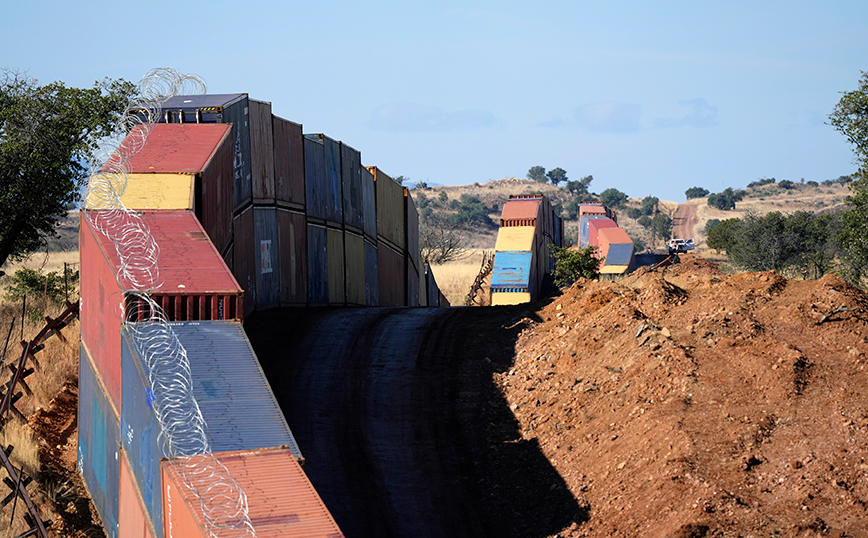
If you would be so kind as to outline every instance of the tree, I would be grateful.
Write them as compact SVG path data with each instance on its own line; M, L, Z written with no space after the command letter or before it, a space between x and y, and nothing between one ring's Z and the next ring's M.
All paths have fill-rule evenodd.
M409 182L410 178L402 175L400 175L394 178L394 179L398 184L402 184L406 181Z
M538 182L545 183L547 182L546 171L544 167L540 166L534 166L529 169L527 174L527 178Z
M549 171L546 175L552 185L557 186L559 183L568 181L568 178L564 169L558 167L554 169Z
M741 201L744 197L745 191L741 190L735 191L730 187L719 193L710 195L707 202L710 206L724 211L734 209L736 202Z
M649 216L653 214L660 200L656 197L651 196L647 196L642 200L641 205L640 214Z
M604 259L595 257L596 246L591 246L581 249L575 249L559 247L552 245L551 250L555 263L554 280L556 285L562 287L572 285L578 278L595 279L599 277L599 271Z
M422 259L432 263L438 264L456 260L461 258L467 253L470 234L465 224L446 218L429 213L420 221L419 238L420 252Z
M653 233L659 238L664 240L670 237L672 232L672 220L670 216L665 213L659 212L651 220L651 228Z
M626 204L627 200L626 194L614 188L609 188L600 193L600 200L607 206L611 208L616 208Z
M850 185L851 193L846 200L853 208L844 214L844 225L840 238L847 252L845 271L845 276L853 282L860 282L868 271L868 72L862 72L857 89L843 94L829 118L831 125L845 136L852 146L859 168L855 182Z
M590 175L576 181L566 180L566 188L568 191L577 195L584 194L588 194L589 185L593 181L593 177L594 176Z
M709 195L710 191L704 188L694 186L690 188L685 191L685 195L687 200L704 197Z
M709 231L706 243L708 247L720 252L724 251L728 252L732 250L738 239L739 229L741 225L741 220L736 218L720 221Z
M90 89L68 88L61 81L41 86L37 81L15 71L3 70L0 82L0 206L4 207L0 215L0 267L11 257L18 258L38 249L54 236L57 222L67 211L67 207L78 199L78 193L87 176L85 163L93 154L96 140L109 134L134 93L134 86L126 81L105 79Z

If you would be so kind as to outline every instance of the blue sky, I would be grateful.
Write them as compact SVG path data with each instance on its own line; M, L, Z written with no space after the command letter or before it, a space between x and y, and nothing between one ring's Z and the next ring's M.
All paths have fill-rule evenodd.
M699 185L715 192L766 177L796 181L832 179L856 170L846 139L824 123L843 91L855 89L861 70L868 70L868 2L541 2L377 2L185 2L47 2L34 0L6 5L0 24L0 66L21 69L42 82L61 80L72 86L89 86L105 76L137 81L151 68L165 66L204 77L210 93L243 93L272 103L275 114L303 124L305 133L323 132L362 151L363 164L379 166L388 173L439 184L465 184L507 177L524 177L531 166L562 167L573 180L592 174L594 192L613 187L635 197L650 195L683 202L686 188Z

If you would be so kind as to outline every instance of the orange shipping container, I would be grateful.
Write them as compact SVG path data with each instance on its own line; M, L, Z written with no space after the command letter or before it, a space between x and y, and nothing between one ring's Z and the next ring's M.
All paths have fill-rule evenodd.
M144 504L135 481L126 453L121 449L119 458L120 464L119 506L118 525L118 536L125 538L155 538L156 534L145 511Z
M291 452L283 448L218 453L213 455L226 469L228 473L246 495L248 506L248 517L258 538L343 538L343 534ZM163 499L164 538L207 538L211 536L210 531L206 524L200 499L186 485L173 464L176 460L164 460L161 464Z

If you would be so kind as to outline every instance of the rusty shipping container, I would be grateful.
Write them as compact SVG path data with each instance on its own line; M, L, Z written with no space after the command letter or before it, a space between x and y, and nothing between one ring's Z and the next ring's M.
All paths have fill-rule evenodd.
M368 167L374 176L376 189L377 233L379 242L388 242L391 247L403 254L406 248L406 220L403 187L376 167Z
M234 211L238 212L251 202L252 194L252 186L251 129L247 94L216 94L177 96L172 97L162 105L161 115L156 120L165 123L199 124L204 123L232 124L231 134L233 173L232 177L233 203Z
M309 218L320 220L324 223L328 215L328 185L326 181L325 166L325 155L323 141L314 135L305 135L303 139L304 159L306 213Z
M253 255L256 261L256 303L257 309L264 309L278 307L281 301L280 293L279 242L277 224L276 211L275 207L254 207L254 245L255 251Z
M258 538L343 538L343 534L302 469L290 452L280 447L262 450L223 452L214 455L245 494L247 499L248 515L255 534ZM196 465L195 459L204 456L193 456L194 460L164 460L161 465L163 488L164 538L209 538L213 535L206 522L200 500L186 485L175 464Z
M307 243L308 249L307 253L308 267L308 303L315 305L326 305L329 300L328 245L328 235L325 226L308 221L307 226Z
M377 241L377 220L376 189L373 172L365 167L360 167L362 186L364 225L364 232L366 239L374 243Z
M278 208L276 213L279 243L278 247L280 278L280 303L285 306L296 305L303 305L307 303L307 275L308 269L307 246L307 232L305 214Z
M188 211L141 211L138 215L160 249L158 262L162 284L158 289L142 290L161 306L170 320L194 320L243 319L243 292L193 214ZM125 293L116 280L121 263L114 244L90 223L88 216L98 217L97 212L82 212L79 233L81 265L81 315L82 339L91 351L95 365L116 408L121 408L121 322L124 309L130 320L146 319L151 313L149 307L135 295Z
M234 218L233 265L233 275L245 293L244 317L248 316L255 310L257 302L256 291L256 265L259 261L256 255L256 247L254 231L254 221L253 208L249 207Z
M120 468L118 527L118 536L125 538L156 538L157 535L147 514L144 503L135 480L127 454L121 448L119 459Z
M157 124L149 132L145 146L131 157L125 165L127 171L134 174L135 184L144 181L143 174L156 174L153 181L158 181L166 174L194 174L193 209L215 246L223 253L233 235L231 222L233 205L232 192L233 165L232 160L231 125ZM136 142L141 135L141 127L137 127L124 142L123 147ZM127 206L133 209L150 209L146 207ZM142 189L137 184L132 190ZM108 163L114 163L115 155ZM158 209L174 209L167 207L159 207Z
M366 239L364 244L365 256L365 304L368 306L379 306L379 280L378 257L378 251L377 244Z
M274 116L273 120L275 198L277 205L303 211L305 207L304 148L303 142L302 125Z
M366 287L366 266L365 241L362 235L347 231L344 236L345 248L345 281L346 303L350 305L363 306L367 304Z
M379 306L405 306L406 282L406 272L404 255L390 246L384 241L379 241L378 246L379 302Z
M406 208L405 212L406 216L406 222L405 226L406 232L406 240L405 249L408 259L412 264L414 269L418 272L420 264L419 227L419 217L417 209L408 189L403 187Z
M327 228L327 262L328 290L329 304L334 305L342 305L346 303L345 266L344 233L341 229Z
M271 103L249 99L250 139L252 185L252 198L254 204L273 204L275 200L275 186L274 147L272 113Z
M84 479L84 483L97 510L107 535L111 538L118 538L118 495L119 477L118 454L120 439L119 417L109 398L83 343L80 347L79 374L78 441L78 465Z
M365 227L364 188L361 171L361 156L359 151L341 142L340 146L341 162L341 173L343 208L344 223L347 229L359 234L363 233ZM367 218L374 218L373 214Z
M540 204L541 198L511 198L504 204L501 215L501 227L528 226L536 226L540 213Z

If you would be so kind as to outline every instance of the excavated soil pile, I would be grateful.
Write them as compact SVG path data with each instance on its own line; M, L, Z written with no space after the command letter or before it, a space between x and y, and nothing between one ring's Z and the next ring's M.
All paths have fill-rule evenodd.
M677 266L655 270L642 269L619 283L581 281L539 312L543 321L526 326L517 340L515 366L495 378L528 439L535 439L588 515L587 521L574 523L558 536L702 537L707 536L868 536L868 371L864 370L868 348L868 295L831 275L816 281L789 281L771 272L724 276L712 264L688 254Z

